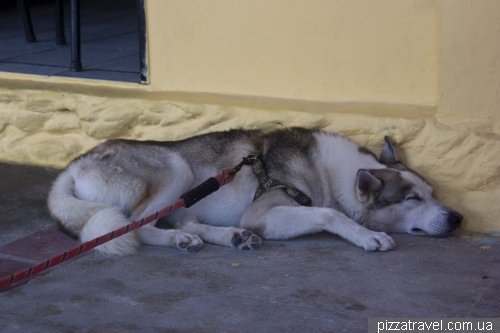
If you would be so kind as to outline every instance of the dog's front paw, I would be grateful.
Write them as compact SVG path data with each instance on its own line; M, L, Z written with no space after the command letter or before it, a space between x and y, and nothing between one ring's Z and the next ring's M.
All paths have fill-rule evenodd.
M185 232L179 231L177 231L173 237L173 241L176 247L181 250L191 252L197 252L203 245L203 241L197 235L193 235Z
M369 231L362 239L359 246L363 247L366 251L386 251L396 248L396 243L390 236L383 232L379 232Z
M240 229L234 232L231 240L231 244L236 248L245 250L256 249L260 248L262 244L262 239L258 236L249 231Z

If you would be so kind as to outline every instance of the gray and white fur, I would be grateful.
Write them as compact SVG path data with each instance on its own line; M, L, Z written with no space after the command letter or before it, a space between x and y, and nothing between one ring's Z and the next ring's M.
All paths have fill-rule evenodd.
M269 132L234 130L197 136L182 141L166 142L119 140L107 141L72 161L53 184L48 200L49 209L53 218L68 232L85 242L163 208L176 200L184 193L224 169L238 164L244 156L261 152L268 176L297 188L311 198L313 207L301 206L281 189L271 189L253 201L258 182L250 167L243 167L232 182L190 208L182 208L165 218L173 229L158 229L152 223L98 247L101 251L111 254L127 254L135 252L141 243L173 247L192 252L197 251L205 242L243 249L258 249L263 239L288 239L302 235L326 231L337 235L368 251L387 251L396 247L394 240L385 233L408 233L416 235L445 236L455 230L463 220L460 214L433 199L431 187L417 174L398 161L392 145L387 137L379 160L367 150L340 135L299 128L291 128Z

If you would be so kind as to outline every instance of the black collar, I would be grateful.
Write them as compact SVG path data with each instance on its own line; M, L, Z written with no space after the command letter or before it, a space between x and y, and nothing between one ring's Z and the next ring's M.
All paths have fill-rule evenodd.
M259 184L254 197L254 201L265 192L272 189L284 189L287 194L299 204L305 206L311 206L311 199L305 194L301 191L287 184L273 179L269 179L266 173L262 159L262 153L253 160L252 167L254 173L258 180Z

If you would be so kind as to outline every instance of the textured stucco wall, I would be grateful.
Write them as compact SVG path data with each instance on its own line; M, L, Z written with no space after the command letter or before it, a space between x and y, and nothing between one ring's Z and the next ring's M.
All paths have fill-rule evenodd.
M158 101L152 99L99 97L81 94L50 91L0 89L0 160L61 167L74 157L107 138L119 137L136 139L173 140L207 132L234 128L261 129L278 128L284 126L313 126L343 134L378 153L381 148L384 135L391 135L402 159L424 176L435 188L437 197L462 212L466 216L465 229L479 231L499 231L500 206L496 204L500 196L500 158L500 141L497 136L477 134L468 130L445 126L432 118L416 119L337 113L330 113L283 110L275 110L223 105Z

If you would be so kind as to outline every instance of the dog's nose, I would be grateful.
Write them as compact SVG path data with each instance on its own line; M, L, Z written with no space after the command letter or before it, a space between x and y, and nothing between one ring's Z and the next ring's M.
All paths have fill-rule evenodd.
M449 213L447 221L450 227L455 229L459 227L463 219L463 216L459 213L454 211Z

